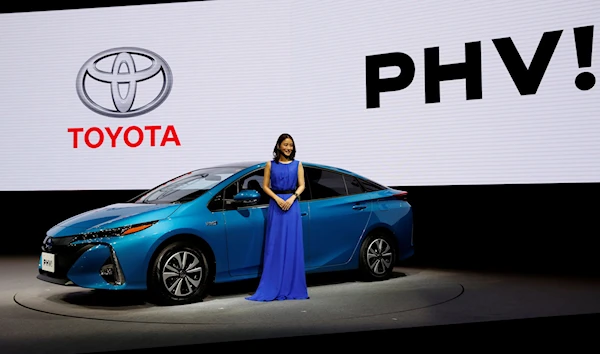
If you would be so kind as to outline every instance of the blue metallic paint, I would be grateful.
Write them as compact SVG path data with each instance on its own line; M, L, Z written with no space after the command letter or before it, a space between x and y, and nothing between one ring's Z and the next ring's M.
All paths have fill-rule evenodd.
M135 234L82 241L77 242L97 244L77 260L68 273L68 277L79 287L103 289L130 289L142 290L146 288L148 270L158 249L169 242L171 238L183 234L203 240L209 247L215 262L215 282L219 283L257 277L260 273L264 230L267 212L267 206L243 207L237 210L211 212L207 206L210 200L229 183L255 169L264 167L264 163L257 163L236 173L193 201L182 204L116 204L86 212L61 222L47 231L50 236L61 237L108 228L153 221L158 221L152 226ZM412 210L409 203L392 197L398 191L388 189L379 191L328 199L300 201L303 218L307 273L354 269L358 268L359 248L366 234L378 228L388 230L396 239L399 259L404 260L413 255L412 234ZM114 249L124 273L125 283L120 286L107 284L99 275L99 269L110 254L109 244ZM357 176L347 170L316 164L303 163L307 167L318 167ZM254 228L251 235L243 232Z

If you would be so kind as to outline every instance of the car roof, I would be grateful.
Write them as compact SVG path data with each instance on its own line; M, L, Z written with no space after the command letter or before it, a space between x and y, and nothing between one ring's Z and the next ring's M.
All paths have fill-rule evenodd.
M216 165L211 167L232 167L247 168L256 165L265 163L265 161L241 161L239 162L234 162Z
M262 167L266 164L266 160L260 161L257 160L253 161L247 160L249 161L243 161L233 162L217 165L212 167L236 167L244 169L252 167L256 167L258 168ZM328 165L310 162L305 161L301 161L304 166L320 168L328 169L330 170L348 174L368 180L371 180L366 177L345 169Z

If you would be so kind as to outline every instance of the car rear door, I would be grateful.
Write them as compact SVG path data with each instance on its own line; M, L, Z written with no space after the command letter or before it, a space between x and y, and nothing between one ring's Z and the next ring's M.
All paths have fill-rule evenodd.
M310 229L308 247L306 251L307 262L306 267L311 270L318 267L343 265L348 262L359 244L365 228L369 221L372 210L372 202L366 198L358 182L354 177L341 173L317 168L305 167L306 182L310 185L309 218Z

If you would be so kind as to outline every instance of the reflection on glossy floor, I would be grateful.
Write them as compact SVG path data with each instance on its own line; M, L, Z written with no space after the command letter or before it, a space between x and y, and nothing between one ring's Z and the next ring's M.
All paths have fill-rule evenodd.
M370 283L356 282L349 273L312 276L308 278L310 300L304 300L264 303L251 302L243 298L256 288L256 282L245 282L215 287L205 302L175 307L158 307L147 304L137 293L110 293L44 283L36 279L37 257L4 257L0 261L2 276L0 283L0 304L3 316L0 322L0 347L3 353L82 353L284 337L426 326L592 313L600 313L600 278L467 271L409 267L396 267L393 279L384 282Z

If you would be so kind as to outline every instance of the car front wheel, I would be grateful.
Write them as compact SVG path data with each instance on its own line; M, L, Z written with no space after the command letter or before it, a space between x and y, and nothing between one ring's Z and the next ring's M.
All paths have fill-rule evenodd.
M153 265L150 277L149 288L151 298L153 302L162 305L173 305L197 302L203 299L208 288L211 270L205 254L200 247L186 242L175 242L162 249L156 258Z
M361 247L359 263L359 271L362 279L368 281L384 280L390 278L393 270L396 259L396 248L394 247L393 240L389 235L381 233L375 233L368 236L364 241Z

